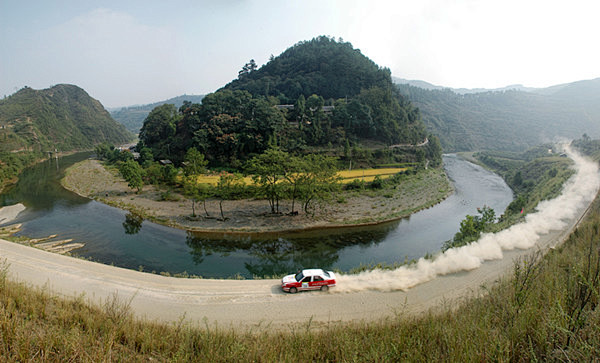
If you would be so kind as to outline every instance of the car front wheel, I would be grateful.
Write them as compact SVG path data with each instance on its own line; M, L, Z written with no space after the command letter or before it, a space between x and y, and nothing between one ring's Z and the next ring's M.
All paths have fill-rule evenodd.
M329 290L329 286L328 285L324 285L320 287L321 291L326 292Z
M292 294L297 292L298 291L296 287L291 287L289 290L290 294L291 292Z

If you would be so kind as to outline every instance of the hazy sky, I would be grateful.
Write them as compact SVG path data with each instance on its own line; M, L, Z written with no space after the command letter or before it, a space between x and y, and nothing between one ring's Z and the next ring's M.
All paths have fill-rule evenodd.
M183 94L205 94L213 91L235 78L243 65L252 58L261 66L272 54L276 56L295 43L321 35L341 37L379 65L390 68L395 77L423 80L448 87L493 88L517 83L538 87L600 77L600 1L508 0L412 0L408 1L350 0L256 0L173 1L0 0L0 97L11 94L26 85L39 90L60 83L72 83L81 87L108 107L150 103Z

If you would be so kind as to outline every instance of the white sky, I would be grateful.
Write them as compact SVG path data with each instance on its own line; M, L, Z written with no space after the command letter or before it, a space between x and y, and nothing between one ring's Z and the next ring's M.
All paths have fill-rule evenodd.
M565 1L543 0L395 0L331 0L216 0L212 1L174 0L107 1L69 0L0 0L0 97L11 94L26 85L39 90L60 83L77 84L108 107L150 103L183 94L205 94L213 91L235 78L243 65L253 57L259 65L265 64L271 54L276 56L295 43L321 35L341 37L381 66L390 68L395 77L424 80L438 85L460 88L494 88L514 84L538 87L600 77L600 1L575 0Z

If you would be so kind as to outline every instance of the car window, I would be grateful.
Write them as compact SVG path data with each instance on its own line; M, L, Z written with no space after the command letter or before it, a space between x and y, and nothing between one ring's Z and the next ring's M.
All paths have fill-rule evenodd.
M323 271L323 272L326 277L326 278L330 278L330 274L326 271Z
M304 282L310 282L311 280L311 276L307 276L301 281Z
M320 276L314 276L313 282L314 281L324 281L324 279Z

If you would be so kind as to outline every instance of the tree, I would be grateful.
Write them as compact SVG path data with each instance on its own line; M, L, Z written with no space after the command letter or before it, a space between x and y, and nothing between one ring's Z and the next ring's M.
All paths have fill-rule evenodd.
M252 176L253 182L258 185L268 200L273 214L279 213L279 201L282 197L284 188L281 182L285 177L288 172L286 165L289 158L289 154L275 147L267 150L262 154L255 157L248 162L246 169Z
M480 216L475 216L467 215L464 220L460 224L460 230L455 235L453 239L445 242L442 248L442 252L452 248L459 247L470 243L477 240L480 236L482 232L488 230L490 226L496 222L495 212L491 207L485 206L482 208L476 208Z
M192 217L196 217L195 207L197 202L203 201L204 209L207 217L209 217L209 214L206 208L206 200L210 195L209 187L207 184L198 182L197 175L189 175L185 176L183 180L184 192L192 201Z
M299 195L303 181L307 178L302 174L307 170L304 160L298 157L293 156L288 159L285 164L286 173L284 174L284 178L287 183L288 195L292 200L291 212L289 213L292 215L296 215L297 213L295 210L295 203L296 199Z
M187 151L184 161L184 172L186 176L193 175L199 175L205 173L208 162L204 157L204 155L199 152L194 146Z
M252 59L247 63L246 63L238 73L238 78L240 78L240 79L257 69L257 65L254 59Z
M171 158L171 145L177 130L177 123L181 119L175 106L171 104L165 104L156 107L149 113L144 122L139 134L140 144L148 147L152 149L152 154L158 159L167 159Z
M227 199L233 199L237 198L242 191L244 186L244 181L242 175L236 173L234 174L228 173L224 173L220 175L219 180L217 184L217 194L220 199L219 204L221 216L221 220L227 220L224 216L222 205L223 201Z
M120 163L119 170L123 177L128 183L128 186L133 189L137 189L138 193L142 191L143 185L143 179L144 171L138 163L133 160L127 160L127 161Z
M299 196L303 203L303 209L307 214L310 203L315 200L325 199L331 192L336 190L339 185L339 176L337 175L336 162L334 158L321 155L309 154L303 158L304 169L300 183L300 191Z

